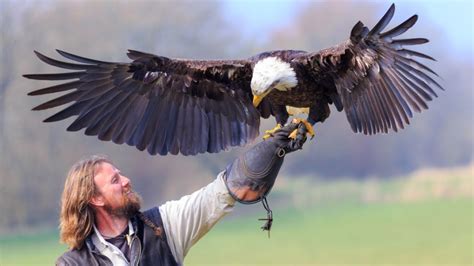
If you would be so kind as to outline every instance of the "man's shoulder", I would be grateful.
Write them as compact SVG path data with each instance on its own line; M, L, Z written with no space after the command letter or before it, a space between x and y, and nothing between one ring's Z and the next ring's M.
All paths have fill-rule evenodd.
M56 265L84 265L84 262L88 261L90 254L88 254L87 248L84 247L80 249L73 249L66 252L61 255L56 261Z
M56 265L69 265L73 266L78 265L111 265L111 264L107 257L103 256L96 252L91 250L91 245L94 250L93 243L87 243L87 241L91 241L90 239L86 239L86 243L79 249L72 249L62 254L56 261Z
M160 221L161 224L161 217L159 207L153 207L151 208L146 210L142 212L145 217L153 221Z

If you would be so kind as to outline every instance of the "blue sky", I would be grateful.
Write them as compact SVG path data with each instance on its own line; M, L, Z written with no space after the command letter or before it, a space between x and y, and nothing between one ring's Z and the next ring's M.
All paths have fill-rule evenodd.
M429 17L430 21L437 24L436 26L446 32L450 41L450 47L457 53L467 53L473 55L473 5L472 1L464 0L456 0L452 1L442 0L416 0L412 1L404 0L395 0L391 1L376 1L386 3L387 7L393 2L396 4L398 10L402 15L407 16L417 13ZM291 22L299 12L299 8L311 0L299 0L295 1L287 0L279 0L275 1L265 0L224 0L224 7L229 19L237 20L242 24L242 28L248 36L255 36L262 33L271 31L275 27L281 26ZM335 0L342 2L350 0Z

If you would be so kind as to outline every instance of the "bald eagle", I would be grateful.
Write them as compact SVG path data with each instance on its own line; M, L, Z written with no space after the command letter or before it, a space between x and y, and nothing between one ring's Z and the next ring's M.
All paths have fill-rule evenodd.
M429 42L425 38L394 39L412 27L418 19L416 14L392 29L382 32L394 15L395 7L393 3L380 21L370 30L360 21L353 27L348 40L336 46L316 52L289 50L265 52L243 60L194 60L174 59L133 50L129 50L130 63L117 63L94 60L58 50L59 54L74 62L66 62L53 59L35 51L39 59L50 65L75 71L66 73L44 74L28 74L23 77L39 80L64 80L68 82L29 92L29 96L69 91L68 93L33 108L33 110L42 110L72 103L43 122L52 122L78 116L66 130L77 131L85 128L85 135L97 135L99 139L120 144L126 143L153 154L174 154L193 155L206 152L215 153L233 146L242 145L256 138L259 131L260 117L274 116L278 125L284 125L289 117L286 106L310 108L307 118L308 132L316 122L323 122L330 114L329 104L333 104L339 112L344 109L353 132L361 132L368 135L398 130L408 124L413 111L419 112L428 108L426 102L437 96L432 87L443 89L430 75L436 73L413 58L435 59L429 56L403 47Z

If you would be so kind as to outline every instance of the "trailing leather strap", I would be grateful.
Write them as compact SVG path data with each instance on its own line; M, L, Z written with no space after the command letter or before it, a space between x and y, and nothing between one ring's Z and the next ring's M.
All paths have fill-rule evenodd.
M264 207L267 212L267 218L263 218L257 219L261 221L266 221L266 223L260 228L264 231L268 231L268 236L270 239L270 232L273 220L272 210L270 209L266 196L262 198L262 203Z
M148 226L153 230L156 236L162 237L162 233L163 231L161 226L158 226L156 225L141 212L138 212L137 214L140 219Z

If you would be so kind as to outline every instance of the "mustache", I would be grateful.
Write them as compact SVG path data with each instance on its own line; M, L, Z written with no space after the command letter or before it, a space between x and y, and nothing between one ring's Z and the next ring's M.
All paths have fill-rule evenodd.
M130 185L128 188L123 191L123 194L127 195L128 194L133 194L137 195L136 191L134 190L133 189Z
M131 190L124 191L123 194L122 206L114 208L110 208L112 207L110 205L106 205L105 207L110 214L119 217L123 217L130 218L134 216L141 209L142 199L140 195L134 191L130 189Z
M124 192L123 195L125 203L130 202L140 201L141 203L141 197L136 191L132 190L128 190Z

